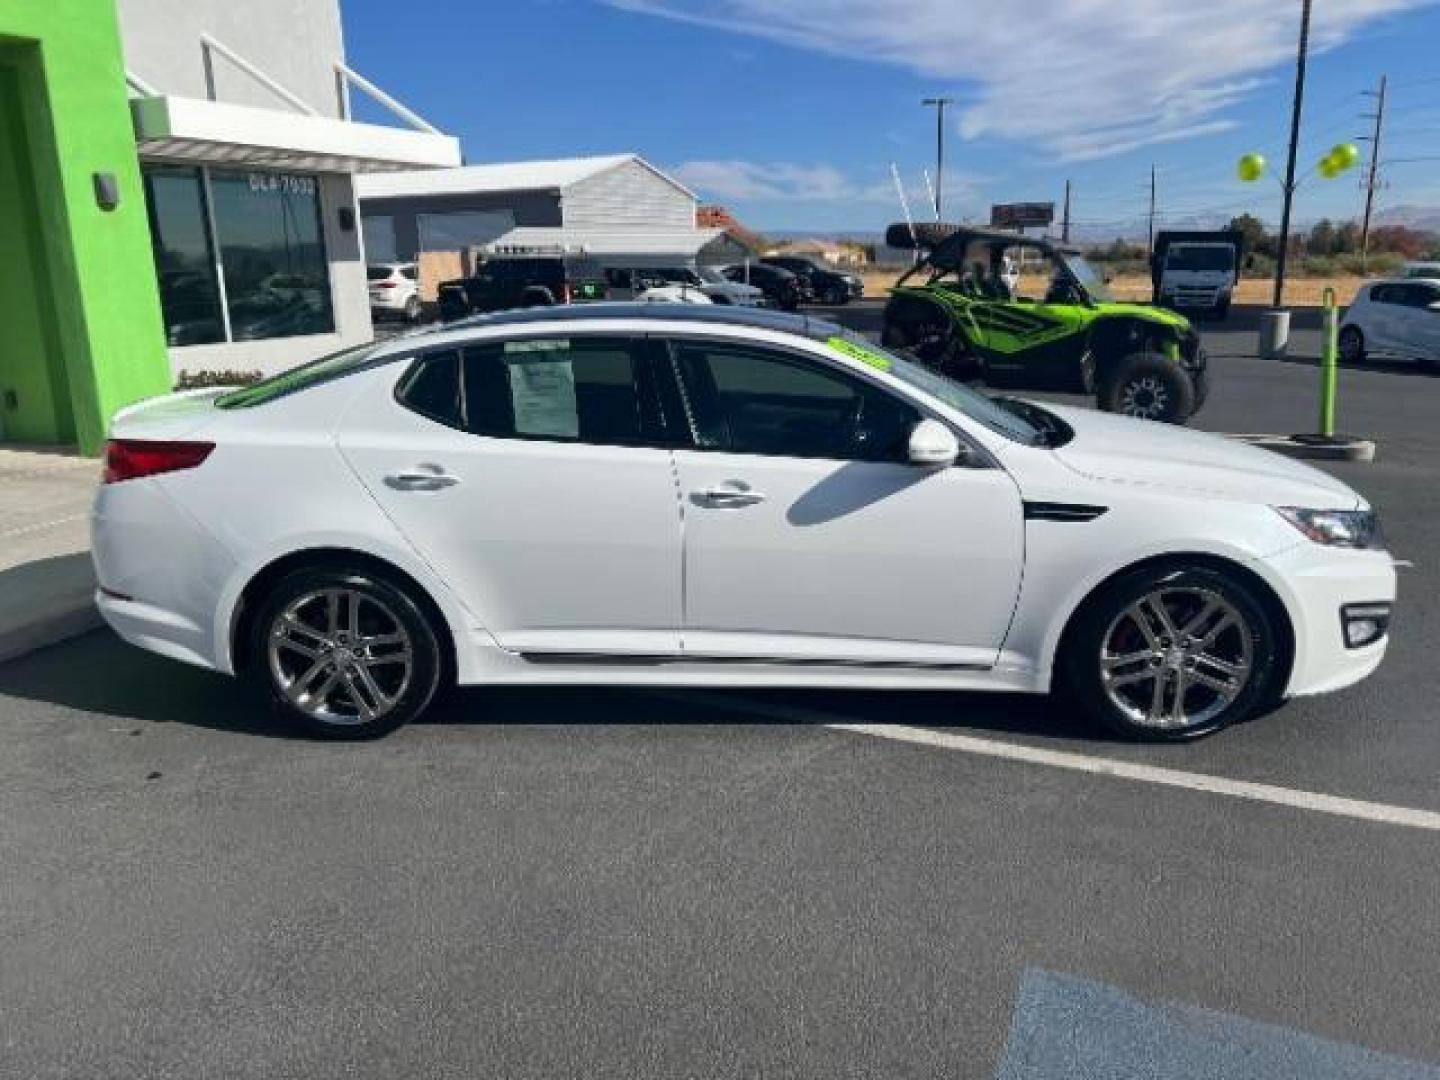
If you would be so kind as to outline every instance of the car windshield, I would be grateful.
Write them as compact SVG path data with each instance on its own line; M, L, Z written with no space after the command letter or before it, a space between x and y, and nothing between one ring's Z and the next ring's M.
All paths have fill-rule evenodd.
M365 365L377 348L375 343L371 342L327 355L296 368L223 395L215 400L215 405L220 408L230 409L254 407L307 388L345 375Z
M1108 302L1114 299L1102 275L1081 255L1063 252L1060 256L1068 269L1093 300L1101 302Z
M940 401L1002 436L1027 445L1044 445L1047 437L1044 430L1017 411L998 401L890 351L851 331L846 331L837 337L849 347L840 349L848 355L864 354L863 359L914 388Z
M367 278L372 281L383 280L391 276L392 267L377 265L371 265L367 267Z
M1166 269L1187 271L1228 272L1234 268L1234 249L1228 246L1195 246L1188 245L1172 247L1166 257Z

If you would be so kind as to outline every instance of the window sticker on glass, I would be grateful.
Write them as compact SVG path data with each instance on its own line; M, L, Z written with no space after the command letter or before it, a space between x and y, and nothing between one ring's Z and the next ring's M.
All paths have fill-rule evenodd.
M521 435L544 436L575 439L579 437L579 419L574 370L568 352L555 350L558 343L563 350L563 343L516 342L506 344L506 352L528 354L520 357L506 357L516 433ZM544 344L550 348L535 348Z
M862 345L839 337L832 337L827 340L827 345L836 351L848 357L859 361L879 370L888 372L892 365L890 358L882 354L866 348Z
M570 346L570 341L559 339L537 339L531 340L508 341L504 345L505 354L526 353L568 352Z

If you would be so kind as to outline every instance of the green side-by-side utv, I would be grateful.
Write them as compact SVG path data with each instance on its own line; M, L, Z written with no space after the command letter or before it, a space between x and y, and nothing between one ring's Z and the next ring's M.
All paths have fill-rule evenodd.
M1159 307L1114 301L1103 278L1078 251L1038 237L938 223L912 226L892 224L885 238L890 246L924 250L923 258L895 284L884 312L883 341L888 346L908 349L923 362L947 373L999 387L1055 390L1094 394L1100 409L1152 420L1182 423L1199 410L1207 394L1206 360L1198 335L1184 317ZM1023 296L1024 283L1037 277L1046 282L1043 295Z

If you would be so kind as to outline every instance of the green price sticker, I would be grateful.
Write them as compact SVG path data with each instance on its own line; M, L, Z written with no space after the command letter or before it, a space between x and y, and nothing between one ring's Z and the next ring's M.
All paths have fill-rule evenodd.
M840 337L833 337L827 340L827 345L836 351L852 359L857 360L881 371L888 372L892 366L890 358L854 342Z

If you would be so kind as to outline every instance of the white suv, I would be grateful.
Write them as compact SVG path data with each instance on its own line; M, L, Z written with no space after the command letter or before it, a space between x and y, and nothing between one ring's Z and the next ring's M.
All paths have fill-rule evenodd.
M1344 316L1339 337L1341 356L1347 363L1360 363L1372 356L1383 355L1430 363L1440 362L1440 278L1409 278L1380 281L1362 286Z
M368 290L372 315L404 318L408 322L418 322L422 313L422 304L419 296L417 267L415 263L384 263L367 266Z

